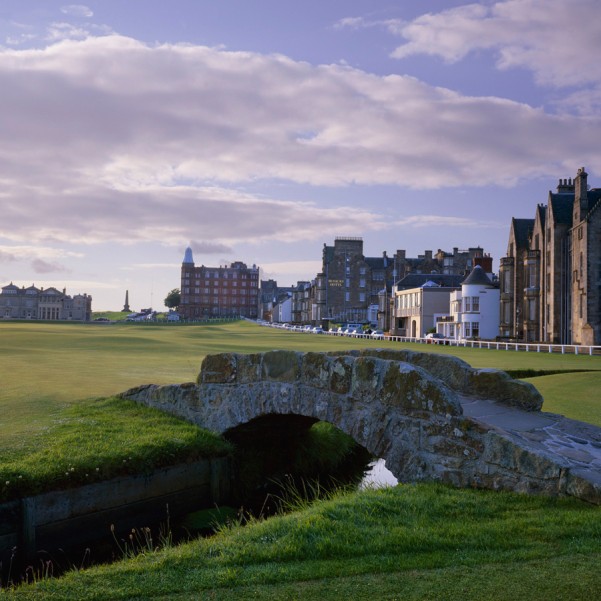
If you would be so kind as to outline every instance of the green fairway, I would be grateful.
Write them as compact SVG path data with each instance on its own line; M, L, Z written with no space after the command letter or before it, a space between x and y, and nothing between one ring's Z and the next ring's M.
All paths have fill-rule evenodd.
M493 367L502 369L573 370L601 370L601 358L586 356L471 349L409 343L405 344L289 332L245 322L212 325L184 325L116 324L0 323L0 361L3 377L0 393L0 447L47 427L66 404L112 395L143 383L178 383L195 380L204 356L211 353L230 352L250 353L276 349L323 351L371 347L410 348L414 350L456 355L476 367ZM601 371L591 374L572 374L531 379L545 394L549 405L543 408L592 421L599 419L601 400L589 392L601 389ZM575 404L574 390L582 391Z

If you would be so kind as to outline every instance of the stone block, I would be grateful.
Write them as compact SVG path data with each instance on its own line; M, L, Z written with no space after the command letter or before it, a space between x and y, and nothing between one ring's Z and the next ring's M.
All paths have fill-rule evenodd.
M527 411L540 411L543 403L543 397L532 384L511 378L507 373L494 369L480 369L472 371L469 382L468 392L476 396L494 400L510 406L514 406Z
M277 381L292 382L296 381L300 375L300 354L293 351L287 351L280 350L263 353L262 372L264 378Z
M332 362L330 382L330 390L337 394L347 394L351 391L352 377L353 363L351 359L344 357L336 357Z
M311 352L307 352L302 356L301 371L301 379L304 385L319 389L326 389L330 386L330 381L332 358L323 353Z
M351 396L356 399L367 401L373 400L378 391L379 387L380 374L382 370L382 366L387 364L371 357L359 357L354 360L353 364L351 388Z
M202 363L200 372L197 379L198 384L205 383L232 383L236 381L237 363L237 358L236 354L230 353L214 354L206 356Z

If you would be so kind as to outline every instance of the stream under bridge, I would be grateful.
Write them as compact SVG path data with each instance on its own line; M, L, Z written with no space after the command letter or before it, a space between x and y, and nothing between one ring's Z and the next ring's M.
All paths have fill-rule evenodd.
M459 487L475 487L559 496L572 496L601 505L601 428L554 414L541 412L543 398L531 384L513 379L500 370L474 369L460 359L444 355L403 350L378 349L330 353L274 351L257 354L216 354L205 357L196 382L176 385L143 385L124 392L120 396L173 414L209 430L224 434L257 420L281 416L304 423L326 421L348 434L374 456L385 460L386 466L400 482L441 481Z

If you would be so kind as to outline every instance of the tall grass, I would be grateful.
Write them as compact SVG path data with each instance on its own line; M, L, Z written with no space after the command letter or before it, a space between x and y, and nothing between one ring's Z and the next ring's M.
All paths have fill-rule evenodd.
M601 589L601 574L598 569L601 546L601 509L574 500L544 498L489 491L457 490L430 483L334 496L284 516L252 522L244 528L231 527L212 538L199 540L147 556L66 576L60 580L40 582L19 591L21 598L84 599L318 599L517 599L592 600Z

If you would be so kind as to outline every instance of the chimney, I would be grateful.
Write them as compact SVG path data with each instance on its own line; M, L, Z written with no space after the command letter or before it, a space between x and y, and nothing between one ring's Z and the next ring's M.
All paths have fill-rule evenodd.
M578 169L576 178L574 180L575 195L574 200L573 225L575 225L583 220L588 212L588 190L587 179L588 175L586 172L584 166Z
M557 189L557 193L574 193L574 184L571 178L567 179L559 179Z

